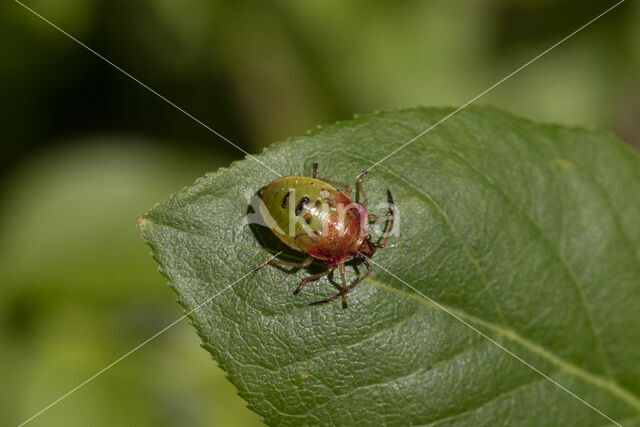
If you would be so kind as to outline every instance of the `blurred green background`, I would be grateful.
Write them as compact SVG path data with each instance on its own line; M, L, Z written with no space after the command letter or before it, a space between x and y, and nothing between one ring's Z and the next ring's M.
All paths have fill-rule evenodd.
M139 237L135 219L147 209L201 175L242 157L241 153L69 39L13 1L0 4L0 127L0 379L0 425L17 425L182 315L182 311ZM27 4L248 151L257 152L270 143L319 125L376 110L421 105L461 105L614 3L590 1L350 1L277 2L189 0L29 0ZM99 426L124 425L203 426L260 424L259 417L248 410L205 351L189 324L182 322L34 420L30 425ZM630 0L479 100L535 119L611 129L630 144L640 147L640 3Z

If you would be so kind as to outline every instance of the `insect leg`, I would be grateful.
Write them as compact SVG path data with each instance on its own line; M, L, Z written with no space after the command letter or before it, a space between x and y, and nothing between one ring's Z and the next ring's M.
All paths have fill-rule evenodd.
M324 182L333 186L339 187L343 187L345 188L344 193L349 197L351 197L352 192L351 188L348 184L332 180L321 178L317 178Z
M332 180L321 178L319 177L318 164L319 163L314 163L313 166L314 171L314 175L313 177L333 186L344 187L345 189L345 194L350 197L352 192L352 191L349 185L347 184Z
M387 190L388 200L390 204L389 212L384 216L390 218L388 227L386 231L384 241L381 243L374 243L375 248L383 248L386 244L389 237L393 229L395 216L395 206L393 198L390 190Z
M307 268L313 261L313 256L309 256L301 263L297 262L283 261L276 258L270 259L254 269L253 272L257 271L261 269L267 265L275 265L288 266L296 268Z
M371 268L369 263L368 263L366 259L363 262L367 269L367 273L363 276L361 277L352 284L348 286L345 290L342 291L345 295L350 291L357 285L369 276L371 272Z
M366 260L362 260L367 269L367 273L361 277L352 284L345 288L339 293L329 298L323 300L317 301L310 303L310 305L315 305L327 303L344 296L349 292L357 285L369 276L371 272L371 268L369 264Z
M344 263L340 263L342 264L339 264L339 270L341 278L343 291L346 289L347 285L345 278L345 268ZM344 310L348 307L347 298L346 294L345 293L342 297L342 306Z
M366 207L367 206L368 200L363 188L362 182L366 175L367 175L368 171L365 170L360 176L356 182L356 186L360 195L362 200L360 203Z
M294 294L298 294L307 282L316 280L331 273L335 267L331 266L332 267L328 267L326 271L309 276L305 278L301 281L299 285L294 292Z

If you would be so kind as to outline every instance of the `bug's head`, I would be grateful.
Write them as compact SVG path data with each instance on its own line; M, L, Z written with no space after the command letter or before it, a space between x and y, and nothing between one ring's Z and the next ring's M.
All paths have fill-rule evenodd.
M362 242L360 246L357 251L357 257L361 259L365 259L372 258L376 251L377 247L373 241L372 243L371 237L367 236Z

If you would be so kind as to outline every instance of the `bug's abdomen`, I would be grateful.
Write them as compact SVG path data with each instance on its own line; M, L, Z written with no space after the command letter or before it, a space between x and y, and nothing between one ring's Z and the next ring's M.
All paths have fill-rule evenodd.
M327 201L327 194L341 194L330 185L318 179L294 176L282 178L274 181L265 188L261 193L262 202L260 208L261 213L268 227L287 245L297 250L306 251L296 243L296 236L311 233L322 233L326 218L332 210Z
M366 233L366 211L362 206L355 203L344 194L338 193L338 200L330 202L335 208L325 220L323 232L297 236L296 243L301 249L313 256L324 261L330 265L337 265L352 257L359 247Z

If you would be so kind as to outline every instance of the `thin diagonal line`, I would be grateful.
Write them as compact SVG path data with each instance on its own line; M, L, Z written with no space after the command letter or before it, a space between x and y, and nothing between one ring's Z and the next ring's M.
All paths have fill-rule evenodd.
M42 20L104 61L158 97L196 122L243 153L248 157L260 164L278 176L282 175L261 161L256 158L224 136L182 108L167 98L120 67L96 51L73 36L18 0L13 0L17 3Z
M396 275L368 257L367 258L369 261L389 274L430 302L437 307L453 317L492 343L548 380L575 398L601 415L613 423L621 427L619 423L614 420L559 383L530 364L506 348L502 345L479 330L454 313L449 310L408 283Z
M28 423L73 393L87 384L124 359L151 341L171 328L191 314L195 312L224 292L245 278L253 273L257 269L253 269L248 273L247 273L199 305L147 339L93 375L57 399L23 422L17 427L21 427ZM283 252L281 251L269 258L269 260L274 259Z
M431 126L387 155L379 161L370 166L367 170L371 170L376 166L401 150L459 112L475 101L519 72L537 60L581 31L621 4L625 2L625 0L620 0L620 1L607 9L603 12L580 27L533 58L491 86L452 112L447 115Z

